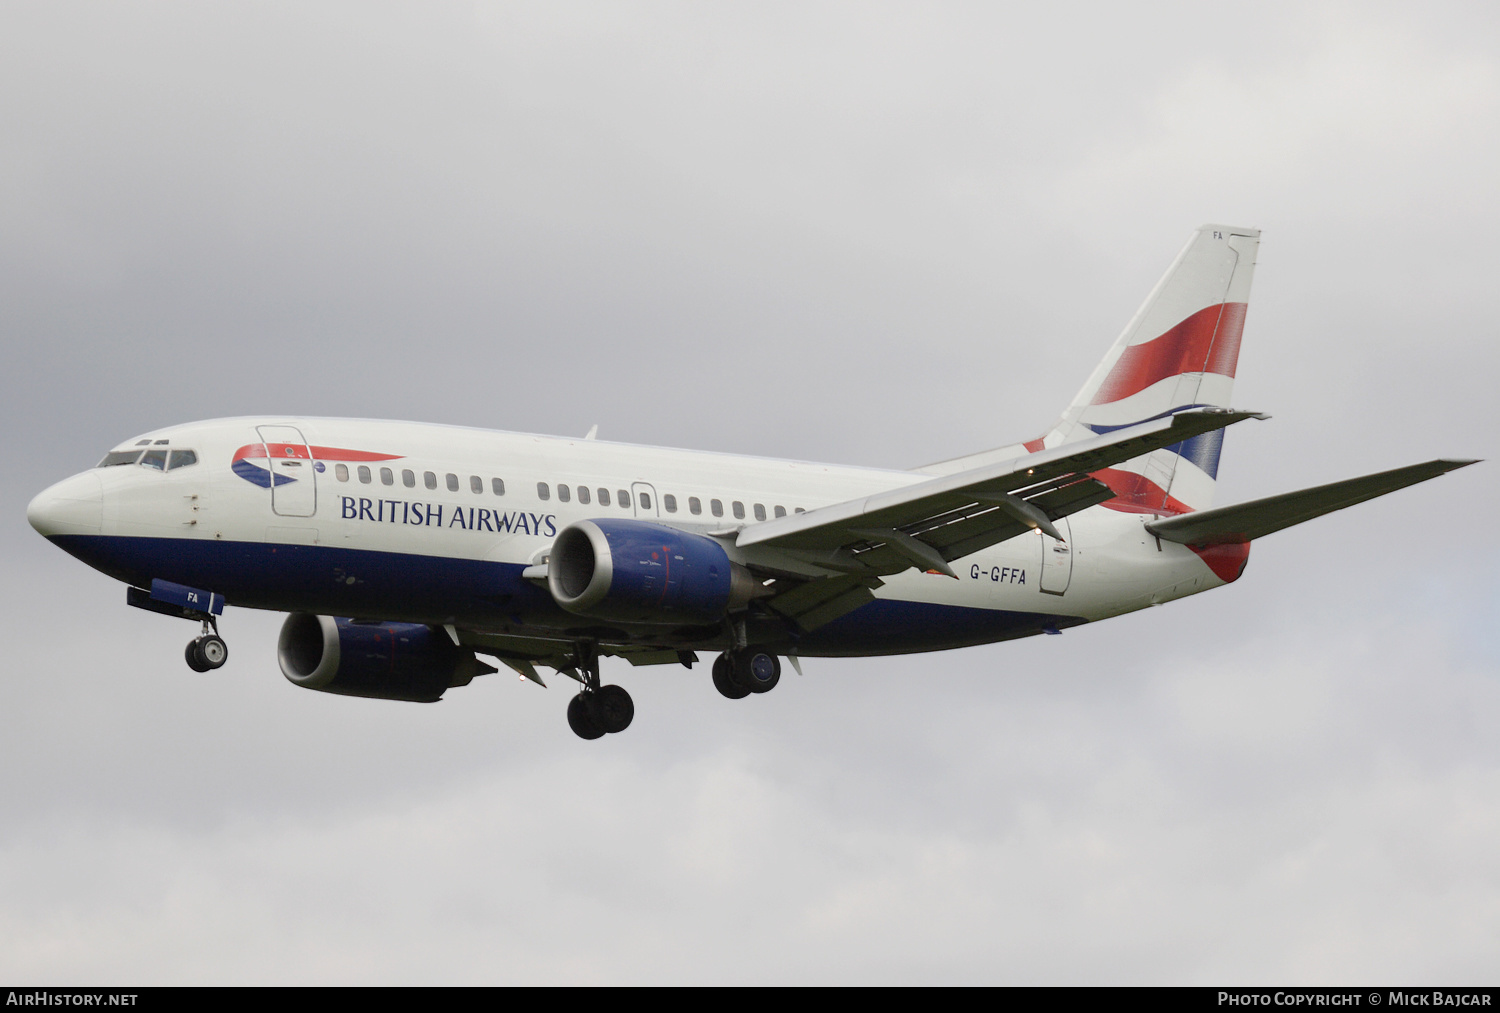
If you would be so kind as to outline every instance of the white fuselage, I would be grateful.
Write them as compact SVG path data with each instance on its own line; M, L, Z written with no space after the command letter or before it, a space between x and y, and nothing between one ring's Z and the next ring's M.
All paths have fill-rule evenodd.
M558 610L544 587L520 577L521 570L540 561L559 530L576 521L603 517L640 518L721 539L734 559L733 529L787 513L808 510L923 481L923 474L391 421L302 418L221 419L167 428L123 445L193 452L195 463L165 470L138 463L97 468L66 480L39 496L32 509L46 535L90 564L138 587L157 577L222 593L231 605L398 621L461 624L480 633L562 637L581 621ZM801 642L796 654L897 654L1005 639L1093 621L1215 587L1225 582L1192 549L1152 537L1143 526L1152 516L1104 506L1075 513L1062 524L1066 545L1032 530L952 563L958 579L914 569L886 578L873 603ZM275 434L299 433L310 453L276 450ZM263 478L273 467L295 482ZM652 639L650 632L624 631L632 638Z

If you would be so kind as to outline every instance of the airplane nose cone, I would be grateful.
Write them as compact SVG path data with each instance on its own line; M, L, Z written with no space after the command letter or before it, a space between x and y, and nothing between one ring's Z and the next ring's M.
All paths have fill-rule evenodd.
M31 501L27 509L27 519L34 529L44 536L75 534L100 534L102 525L103 501L102 481L95 472L84 472L59 482L40 493Z

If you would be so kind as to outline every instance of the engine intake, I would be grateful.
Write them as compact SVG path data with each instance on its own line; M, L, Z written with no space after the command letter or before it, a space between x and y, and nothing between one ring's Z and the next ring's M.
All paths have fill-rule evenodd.
M278 661L287 680L303 688L349 696L417 702L436 702L448 688L466 685L477 675L497 671L477 659L472 650L455 645L443 630L420 624L386 622L374 623L294 612L284 623L278 641Z
M646 521L619 519L577 521L560 532L549 555L547 579L552 596L562 608L580 615L619 621L661 624L699 624L718 621L730 611L745 606L760 588L750 571L730 560L722 545L712 539Z

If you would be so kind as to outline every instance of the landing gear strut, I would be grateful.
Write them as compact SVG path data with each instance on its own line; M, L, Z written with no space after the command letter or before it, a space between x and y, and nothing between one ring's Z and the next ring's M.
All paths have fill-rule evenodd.
M596 644L581 643L577 649L578 667L582 673L583 688L570 700L567 710L568 723L576 735L587 740L597 739L606 734L623 731L633 721L634 709L633 702L628 692L618 685L600 685L599 660Z

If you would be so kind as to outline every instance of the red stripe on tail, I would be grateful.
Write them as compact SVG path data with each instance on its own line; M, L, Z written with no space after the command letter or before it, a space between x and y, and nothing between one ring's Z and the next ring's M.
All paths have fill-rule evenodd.
M1234 378L1247 306L1244 302L1211 305L1191 315L1161 335L1149 341L1127 347L1106 378L1092 401L1094 405L1114 402L1130 396L1166 378L1184 373L1215 373Z

